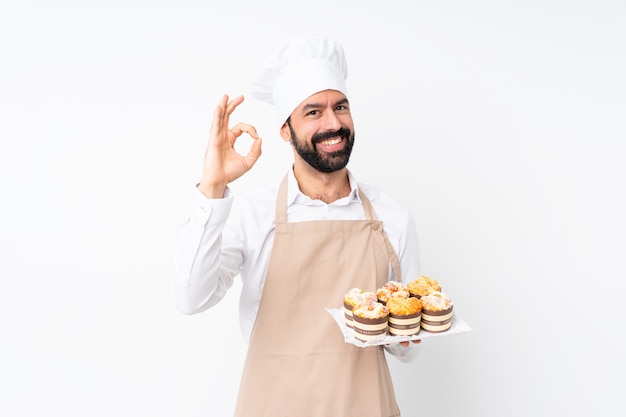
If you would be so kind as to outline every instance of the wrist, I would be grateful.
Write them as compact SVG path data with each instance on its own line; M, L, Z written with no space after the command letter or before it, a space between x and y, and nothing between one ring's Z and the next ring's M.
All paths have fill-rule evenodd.
M212 199L219 199L223 198L227 186L221 185L215 185L207 184L200 182L197 186L198 190L207 198Z

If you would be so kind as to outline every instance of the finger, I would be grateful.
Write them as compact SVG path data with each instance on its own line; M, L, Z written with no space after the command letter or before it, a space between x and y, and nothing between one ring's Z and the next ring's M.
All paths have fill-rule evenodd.
M243 123L239 123L235 126L231 130L232 135L230 135L228 140L231 147L233 146L237 138L245 131L249 136L255 140L257 140L260 138L257 132L255 127L251 125Z
M241 95L235 98L226 104L226 116L230 116L236 108L238 106L244 101L244 97L245 96Z
M415 344L417 344L421 343L421 340L413 340L412 342Z
M251 125L244 123L237 123L231 130L236 137L240 136L242 132L245 132L253 138L257 139L259 137L255 127Z
M229 117L237 106L244 100L244 96L241 95L230 101L228 95L224 94L220 100L214 113L214 117L212 123L211 130L213 134L218 135L222 134L228 131L229 127ZM238 133L234 132L238 137L242 132ZM256 135L256 130L254 130L254 131Z
M405 347L407 347L409 344L409 342L405 341L403 341L398 343L401 343L399 344Z
M213 115L212 123L211 128L211 132L216 135L224 126L224 119L226 104L228 100L228 95L223 95L215 109Z
M244 157L246 165L250 168L257 162L262 153L262 139L258 136L253 142L251 147L247 154Z
M224 104L222 99L216 107L215 105L215 109L213 112L213 120L211 123L211 129L210 131L211 137L215 137L221 131L224 124L223 120L224 110Z

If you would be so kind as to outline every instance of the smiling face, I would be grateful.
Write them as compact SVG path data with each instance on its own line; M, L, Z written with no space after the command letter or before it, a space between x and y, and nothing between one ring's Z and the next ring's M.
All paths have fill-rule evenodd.
M309 97L296 108L281 129L281 136L286 140L291 142L295 150L302 160L318 171L326 173L336 172L346 167L354 144L354 127L347 98L340 92L333 90L325 90Z

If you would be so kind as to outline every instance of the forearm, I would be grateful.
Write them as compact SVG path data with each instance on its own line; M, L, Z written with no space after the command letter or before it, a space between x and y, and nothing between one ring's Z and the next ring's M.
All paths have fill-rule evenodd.
M176 307L185 314L194 314L205 310L218 302L223 296L232 283L232 279L236 272L222 265L222 233L233 199L210 200L197 196L198 202L197 206L179 229L175 258L175 276L172 287Z

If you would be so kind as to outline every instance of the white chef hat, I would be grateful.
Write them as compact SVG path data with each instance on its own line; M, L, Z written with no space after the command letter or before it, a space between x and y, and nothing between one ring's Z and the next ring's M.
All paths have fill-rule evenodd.
M347 76L347 66L342 46L331 39L319 38L292 38L284 43L275 53L266 60L252 84L252 97L274 105L279 124L283 124L298 105L308 97L318 92L331 89L339 91L347 96L346 80Z

